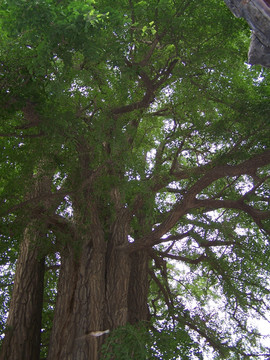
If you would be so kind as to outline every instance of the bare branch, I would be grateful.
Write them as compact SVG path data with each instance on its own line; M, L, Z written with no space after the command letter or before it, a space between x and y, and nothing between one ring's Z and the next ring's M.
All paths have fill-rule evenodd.
M262 220L265 220L270 219L270 211L264 211L257 209L254 208L244 203L242 198L239 200L220 200L212 199L200 200L196 200L196 207L202 207L210 210L215 209L225 208L236 209L242 211L243 211L249 215L259 227L265 230L262 224Z
M181 323L186 325L191 329L195 331L204 338L205 338L208 343L217 351L223 354L224 348L225 345L227 348L226 344L222 344L219 340L212 335L207 333L207 331L202 328L201 324L197 324L195 320L194 320L189 316L188 311L187 312L186 310L183 318L178 317L177 320Z
M164 253L160 251L156 252L163 258L168 258L181 261L187 263L191 264L195 264L195 265L206 260L208 258L203 254L197 258L196 259L192 259L185 257L177 255L170 254Z
M121 249L130 252L137 251L138 248L152 246L153 242L158 238L160 239L165 234L171 230L179 220L183 216L191 209L202 207L217 208L231 208L245 211L251 216L259 227L263 229L261 221L269 218L269 212L264 212L254 209L240 201L226 200L197 200L196 195L220 178L230 176L230 177L254 173L257 169L266 165L270 164L270 150L265 150L264 153L256 155L249 159L237 165L224 165L211 168L189 189L181 202L177 203L173 209L168 214L166 219L150 233L137 241L122 247Z
M257 184L250 189L243 197L243 201L245 199L248 199L251 195L255 193L255 192L266 180L270 178L270 175L268 175L263 178L255 179L257 180Z
M237 176L245 174L251 174L259 168L264 166L270 164L270 150L265 150L265 152L254 156L251 158L237 165L225 165L217 166L211 169L199 180L193 185L189 191L189 197L193 196L199 193L210 185L215 181L221 178L228 176L232 177L233 176Z
M45 269L47 271L49 271L54 270L52 271L56 270L60 270L61 266L60 264L56 265L58 264L54 265L46 266Z

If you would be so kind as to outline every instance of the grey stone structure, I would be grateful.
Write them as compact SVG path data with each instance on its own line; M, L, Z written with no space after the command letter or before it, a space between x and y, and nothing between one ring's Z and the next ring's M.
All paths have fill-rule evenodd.
M250 46L248 54L248 62L252 65L258 64L266 67L270 67L270 0L224 0L227 5L232 12L236 17L243 17L247 21L249 25L252 30L252 34Z

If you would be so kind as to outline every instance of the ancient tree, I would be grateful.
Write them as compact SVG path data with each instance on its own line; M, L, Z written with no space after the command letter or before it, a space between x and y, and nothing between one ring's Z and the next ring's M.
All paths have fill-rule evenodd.
M126 1L17 0L1 2L1 108L0 138L2 153L0 189L1 203L1 254L3 310L8 312L0 356L0 360L47 360L146 359L201 359L212 351L216 358L237 359L265 354L257 342L259 335L249 318L263 315L269 310L269 188L270 140L268 72L259 67L251 68L245 64L250 32L245 22L235 19L225 4L215 0L201 1L172 0ZM10 281L16 263L15 277Z

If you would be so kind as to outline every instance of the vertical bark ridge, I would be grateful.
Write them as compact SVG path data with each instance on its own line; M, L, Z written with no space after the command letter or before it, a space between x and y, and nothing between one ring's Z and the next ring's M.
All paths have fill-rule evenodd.
M131 268L129 285L128 296L128 322L133 325L141 321L149 321L149 310L147 304L149 288L148 270L148 266L149 258L147 252L144 250L132 253L130 256L131 258Z
M45 236L47 228L46 222L41 226L34 211L30 215L31 219L25 228L22 242L20 246L20 253L17 262L13 288L5 337L3 341L0 358L2 360L38 360L40 355L40 344L43 302L44 274L45 270L45 251L42 247L42 243L41 239ZM46 162L40 161L37 173L33 178L33 187L27 196L27 200L33 198L43 197L43 200L38 205L38 213L41 214L51 211L51 201L46 199L46 195L51 193L51 181L53 170L50 170L50 175L45 175L44 166Z
M64 253L61 254L61 266L58 284L58 289L56 305L54 314L54 318L49 349L48 359L68 359L69 347L68 349L67 343L72 345L75 334L75 330L72 321L72 314L74 310L75 294L78 275L78 264L74 257L73 251L67 247Z
M40 334L42 313L43 293L45 263L44 258L39 259L39 253L37 248L33 249L33 244L40 234L33 229L25 229L24 239L20 248L20 254L17 263L12 296L7 324L7 331L3 343L0 359L3 360L38 360L40 351Z
M76 257L73 250L64 255L63 263L61 267L61 275L59 281L57 301L54 317L54 320L50 343L50 350L48 360L90 360L98 360L102 340L88 335L92 331L103 330L104 324L105 282L105 268L106 246L104 239L104 234L99 219L97 210L94 206L89 204L89 213L90 223L87 233L83 234L78 246L81 246L80 255Z
M110 238L111 245L111 249L108 255L107 268L106 288L107 320L107 325L110 329L114 329L127 323L128 315L128 291L130 272L130 260L129 255L118 250L117 246L128 242L128 235L130 219L130 215L127 210L124 208L119 211L116 221L113 223L111 239Z

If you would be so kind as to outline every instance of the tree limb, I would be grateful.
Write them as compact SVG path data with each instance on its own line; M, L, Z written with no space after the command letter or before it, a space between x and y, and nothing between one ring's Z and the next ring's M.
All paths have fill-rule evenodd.
M164 253L160 251L156 252L163 258L165 257L168 258L181 261L187 263L196 265L197 264L206 260L207 257L203 254L197 258L195 259L193 259L177 255L170 254Z
M160 238L172 229L182 216L183 216L191 209L202 207L208 207L221 208L223 207L243 210L249 214L260 228L262 228L261 220L268 219L269 215L269 212L262 212L259 210L254 209L242 202L241 204L232 200L226 200L226 202L219 200L197 200L195 196L218 179L229 176L236 176L254 173L257 169L266 165L270 164L270 150L266 150L264 153L256 155L249 159L237 165L222 165L211 168L189 189L181 202L177 203L174 207L168 214L166 219L150 233L135 242L122 247L121 249L130 252L137 251L138 248L152 246L154 239Z

